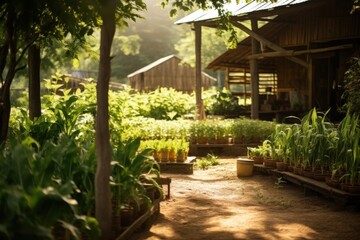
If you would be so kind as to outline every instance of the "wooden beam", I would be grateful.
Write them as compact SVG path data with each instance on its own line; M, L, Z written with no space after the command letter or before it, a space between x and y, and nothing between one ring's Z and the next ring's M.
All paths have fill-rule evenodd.
M287 50L266 39L248 28L244 25L240 23L235 21L231 21L232 24L236 27L237 27L249 35L253 38L257 40L270 48L281 53L286 54ZM304 61L301 59L295 57L289 56L291 57L285 57L292 61L301 65L307 68L308 66L308 64ZM255 53L251 54L254 55L254 54Z
M342 45L324 48L314 49L305 50L297 51L289 50L281 52L276 52L278 51L273 52L269 52L257 54L254 54L247 57L249 59L258 59L276 57L287 57L300 55L307 54L313 54L326 52L339 50L352 48L354 46L351 44L344 44L346 45Z
M259 80L258 61L255 59L251 59L250 62L251 85L251 118L254 119L259 119ZM260 45L258 41L252 36L251 40L252 50L252 54L256 54L259 53ZM251 24L252 32L256 32L258 29L258 25L256 20L251 20Z

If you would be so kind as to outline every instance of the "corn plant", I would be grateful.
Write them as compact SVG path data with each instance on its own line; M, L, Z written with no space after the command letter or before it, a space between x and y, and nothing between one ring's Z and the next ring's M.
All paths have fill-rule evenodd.
M338 127L338 139L336 143L335 152L334 156L335 160L333 166L333 174L340 173L344 171L346 173L342 176L349 179L351 184L354 184L360 180L359 167L360 167L359 144L360 132L359 125L359 116L354 114L352 115L348 112L345 118L341 122Z
M135 138L137 139L127 141L114 147L112 166L112 191L114 196L118 201L117 209L120 210L120 207L124 204L130 204L134 203L139 207L142 200L149 206L151 205L151 201L146 194L146 189L143 181L149 182L157 188L161 193L161 188L153 178L155 174L155 177L159 177L159 166L151 156L152 149L145 149L138 153L138 150L140 146L140 138Z

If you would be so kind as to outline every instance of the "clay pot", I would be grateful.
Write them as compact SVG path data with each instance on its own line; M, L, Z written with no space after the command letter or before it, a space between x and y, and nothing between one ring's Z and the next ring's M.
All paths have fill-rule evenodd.
M276 163L276 169L279 171L286 171L286 163L285 163L281 161L277 162Z

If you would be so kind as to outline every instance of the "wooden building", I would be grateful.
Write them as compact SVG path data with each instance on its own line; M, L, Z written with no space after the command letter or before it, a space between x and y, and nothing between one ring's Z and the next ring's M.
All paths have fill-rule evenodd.
M188 92L193 92L195 89L195 69L188 64L182 62L180 58L174 55L171 55L160 59L128 75L129 82L131 87L139 91L152 91L160 87L173 88L179 91ZM202 86L205 90L212 86L216 83L216 79L207 74L202 71Z
M302 108L306 110L316 106L319 110L338 109L341 98L344 74L349 65L349 60L354 56L359 56L360 36L360 17L359 12L351 13L354 1L350 0L278 0L278 3L260 3L253 1L249 3L231 4L227 6L232 13L231 21L234 26L247 33L249 37L239 43L236 49L228 50L209 64L208 68L215 70L226 70L226 85L236 94L245 99L251 99L252 107L252 118L259 118L259 115L269 112L278 113L290 113L292 110ZM189 16L177 23L192 23L196 25L211 27L217 27L217 19L203 13L201 17ZM247 27L249 22L252 27Z

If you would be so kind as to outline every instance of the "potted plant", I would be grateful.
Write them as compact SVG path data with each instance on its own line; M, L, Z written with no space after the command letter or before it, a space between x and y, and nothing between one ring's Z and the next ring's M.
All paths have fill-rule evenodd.
M200 144L207 144L209 143L208 130L207 122L205 121L198 121L194 124L196 124L196 131L197 143Z
M187 159L187 155L189 150L189 143L182 139L183 140L178 140L177 151L177 162L183 162Z
M175 162L177 157L176 155L177 153L177 143L176 145L177 141L175 140L168 140L168 146L169 144L168 151L169 161L171 162Z
M256 147L247 147L247 152L248 158L252 159L253 161L254 159L254 164L263 164L264 160L263 155L262 157L261 152L262 150L260 148Z
M168 162L169 160L169 144L168 140L162 139L159 142L159 149L161 157L161 162Z

